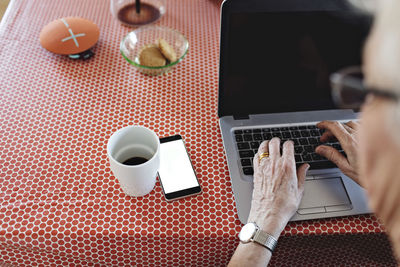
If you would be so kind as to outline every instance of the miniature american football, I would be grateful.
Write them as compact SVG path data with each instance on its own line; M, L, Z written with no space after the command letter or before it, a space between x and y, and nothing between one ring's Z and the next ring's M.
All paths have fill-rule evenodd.
M99 38L99 29L97 25L86 19L75 17L65 17L51 22L43 28L40 34L40 44L47 50L57 54L70 55L80 54L95 45Z

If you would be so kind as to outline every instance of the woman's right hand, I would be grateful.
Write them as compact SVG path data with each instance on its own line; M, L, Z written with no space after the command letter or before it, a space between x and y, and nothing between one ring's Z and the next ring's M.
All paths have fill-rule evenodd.
M356 134L359 123L357 122L350 121L346 123L342 123L334 121L323 121L319 123L318 122L317 127L321 129L326 129L319 140L323 143L333 139L337 139L347 156L342 155L339 151L332 147L327 145L321 145L315 148L316 153L326 158L336 164L341 171L346 175L351 178L356 182L360 184L358 173L358 161L357 157L358 143Z

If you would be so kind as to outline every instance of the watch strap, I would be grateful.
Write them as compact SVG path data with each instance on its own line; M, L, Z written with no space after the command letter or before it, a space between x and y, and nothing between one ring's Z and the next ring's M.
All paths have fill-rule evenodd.
M271 235L265 232L260 229L258 229L255 234L253 238L253 240L266 248L272 252L270 253L272 253L277 245L277 240Z

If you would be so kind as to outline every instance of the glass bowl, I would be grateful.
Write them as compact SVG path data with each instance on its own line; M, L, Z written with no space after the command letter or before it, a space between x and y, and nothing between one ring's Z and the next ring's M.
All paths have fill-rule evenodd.
M189 44L186 38L181 33L176 30L161 26L143 26L127 34L122 41L120 45L120 50L123 57L132 65L142 73L150 75L159 75L168 72L178 64L185 56L189 48ZM159 39L163 38L175 51L177 60L173 62L169 62L164 66L153 67L141 65L139 59L139 55L143 47L153 44L157 44Z

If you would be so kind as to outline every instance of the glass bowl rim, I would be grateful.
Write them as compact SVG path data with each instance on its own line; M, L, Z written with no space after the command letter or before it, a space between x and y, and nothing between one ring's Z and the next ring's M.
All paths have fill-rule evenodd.
M180 32L178 30L163 26L158 26L150 25L148 26L144 26L129 32L123 39L120 44L120 51L123 57L132 65L136 67L147 69L162 69L170 67L175 65L179 63L184 58L187 53L189 49L189 43L186 37ZM147 29L152 28L166 30L174 32L181 36L184 39L185 43L185 50L181 57L180 57L175 61L163 66L145 66L137 63L128 58L124 53L122 47L125 41L132 32L139 32L147 30Z

